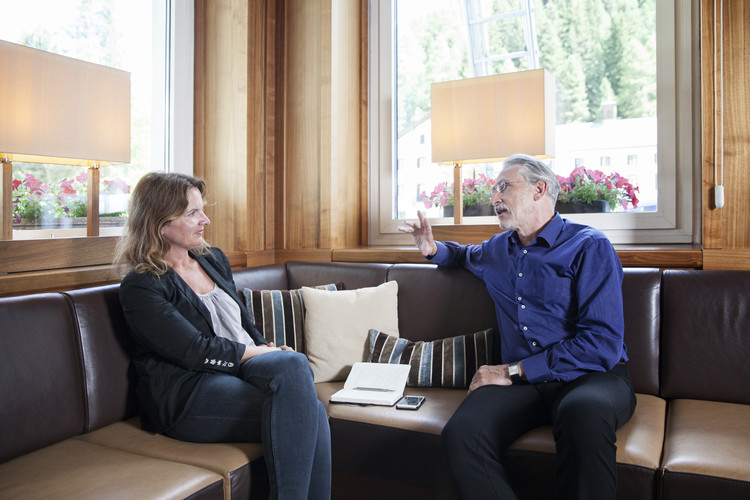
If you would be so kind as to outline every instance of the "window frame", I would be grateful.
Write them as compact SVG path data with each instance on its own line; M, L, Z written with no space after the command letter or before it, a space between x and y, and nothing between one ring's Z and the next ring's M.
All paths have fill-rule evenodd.
M700 155L698 151L700 127L700 96L695 93L699 88L699 6L697 0L656 1L657 47L658 164L659 206L657 212L602 214L565 214L568 219L595 227L603 231L614 244L657 244L696 243L699 235L700 193L694 186L700 186ZM402 221L393 217L393 203L395 184L396 151L392 144L391 123L395 113L393 73L394 39L394 0L368 0L368 31L369 59L368 63L369 181L368 237L370 245L410 245L412 239L397 230ZM482 225L497 225L494 217L464 218L463 226ZM452 225L452 218L429 219L435 225Z

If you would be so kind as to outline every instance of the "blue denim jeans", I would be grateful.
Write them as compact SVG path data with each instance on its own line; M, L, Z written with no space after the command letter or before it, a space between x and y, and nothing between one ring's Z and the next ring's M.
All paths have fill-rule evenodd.
M331 489L331 467L330 430L324 406L317 398L307 357L299 353L288 351L273 351L254 357L242 364L238 377L222 374L206 374L196 388L180 418L166 433L169 437L192 442L261 442L269 474L271 498L286 499L329 499Z

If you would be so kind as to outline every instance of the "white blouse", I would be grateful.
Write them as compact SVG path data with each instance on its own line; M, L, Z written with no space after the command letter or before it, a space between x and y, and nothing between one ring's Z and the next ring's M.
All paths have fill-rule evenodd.
M255 345L254 341L242 326L240 316L240 309L238 304L223 290L214 283L214 288L205 294L197 294L210 312L215 334L217 335L246 345Z

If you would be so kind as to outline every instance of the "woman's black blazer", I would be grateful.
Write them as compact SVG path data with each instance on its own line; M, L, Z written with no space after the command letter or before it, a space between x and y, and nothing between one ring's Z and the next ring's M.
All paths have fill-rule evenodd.
M241 358L245 349L245 345L215 335L210 314L197 295L174 270L170 269L166 274L159 276L149 272L140 274L132 271L122 280L119 293L129 332L135 343L133 360L138 378L136 391L144 430L163 433L180 415L191 393L201 378L211 373L223 373L234 375L238 372ZM267 343L254 326L247 310L237 294L229 263L224 253L219 248L211 248L209 254L204 257L191 254L213 281L236 301L240 308L242 325L258 345Z

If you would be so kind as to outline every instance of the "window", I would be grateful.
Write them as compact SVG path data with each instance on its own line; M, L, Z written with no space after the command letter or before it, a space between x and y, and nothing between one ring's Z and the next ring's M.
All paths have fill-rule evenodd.
M370 0L370 176L370 240L372 244L400 244L408 242L396 229L403 218L415 218L417 209L425 210L423 200L433 186L452 182L452 169L430 164L429 83L546 66L558 81L557 157L549 163L559 175L567 175L575 166L589 166L639 179L639 208L610 214L570 214L565 217L600 228L616 243L687 243L693 240L693 168L692 143L698 120L693 114L698 99L691 90L698 87L691 72L696 63L697 3L676 1L608 2L593 0L582 3L551 1L389 0ZM610 23L623 29L597 35L610 44L610 49L630 54L608 69L609 78L599 78L597 87L586 87L586 56L566 53L554 21L556 16L572 16L578 17L571 25L605 27ZM651 16L652 35L640 34L639 43L621 43L634 22L606 15L606 7L616 5L630 15ZM424 155L429 163L418 172L415 155L403 154L417 147L408 142L411 129L425 135ZM430 188L419 197L395 196L393 185L421 184ZM493 179L501 166L490 164L463 169L475 182L481 174ZM469 41L468 15L486 24L483 41ZM435 206L426 211L434 223L451 223ZM628 155L653 155L657 161L631 164ZM466 217L466 224L495 224L493 217ZM562 66L580 69L556 74L552 60L566 61ZM580 29L581 42L592 43L597 39L589 32ZM643 80L624 82L622 74L643 74ZM650 75L645 59L660 61ZM626 136L639 136L638 141L615 141ZM603 158L610 158L607 169L597 166ZM566 9L572 5L585 6L576 11ZM513 11L526 11L524 16L512 16ZM409 88L405 83L411 80L419 83ZM538 62L532 58L538 45ZM394 169L394 157L401 159ZM599 22L589 22L593 15Z
M23 2L0 0L4 23L0 39L127 71L131 73L131 164L103 167L100 171L100 235L120 235L126 215L129 193L142 175L151 170L175 170L174 164L182 166L181 170L192 173L192 91L193 3L187 0L155 2L148 0L30 0ZM50 238L86 235L86 167L13 163L14 209L13 239Z

